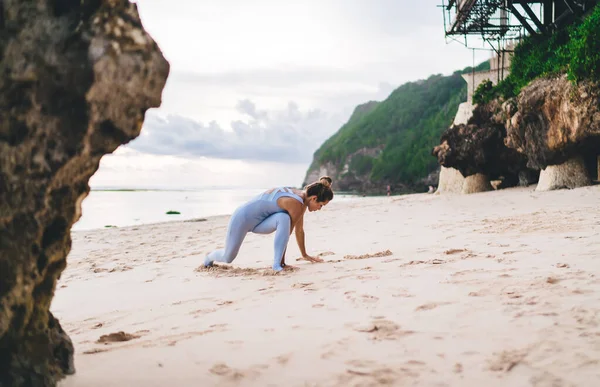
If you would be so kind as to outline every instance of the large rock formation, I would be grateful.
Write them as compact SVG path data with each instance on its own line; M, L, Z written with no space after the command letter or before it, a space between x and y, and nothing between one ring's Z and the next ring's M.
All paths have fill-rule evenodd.
M3 0L0 7L0 386L50 386L63 376L74 372L73 347L69 338L49 309L57 280L65 267L71 243L70 229L80 216L80 204L89 192L88 180L98 168L101 157L139 135L146 109L160 106L162 92L170 67L153 40L144 30L135 5L126 0L35 0Z
M588 81L575 85L564 76L537 79L521 91L516 100L505 103L503 107L507 130L506 145L527 156L528 167L542 170L538 190L556 189L562 187L573 188L590 184L592 177L597 177L597 158L600 153L600 103L598 86Z
M432 153L437 158L440 165L446 168L453 168L459 171L462 176L473 181L466 187L461 187L461 193L467 193L479 192L493 189L488 181L502 179L502 187L514 186L518 184L526 185L536 180L535 173L527 168L527 160L526 156L504 145L506 134L501 106L497 100L488 104L476 106L472 115L466 123L456 122L441 135L440 145L433 148ZM456 192L458 187L457 177L454 183L439 185L456 187L450 191Z

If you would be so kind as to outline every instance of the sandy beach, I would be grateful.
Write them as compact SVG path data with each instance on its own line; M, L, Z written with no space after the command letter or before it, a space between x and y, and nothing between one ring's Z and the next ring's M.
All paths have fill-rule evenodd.
M305 214L306 245L310 254L323 256L325 263L296 262L299 252L292 234L286 260L297 268L274 276L271 271L273 235L248 235L237 259L231 264L207 270L199 267L206 252L223 245L228 216L203 220L73 232L73 245L51 309L74 341L76 374L62 381L59 386L382 386L600 386L600 186L549 192L534 192L534 186L468 195L414 195L355 199L347 202L333 202L321 212Z

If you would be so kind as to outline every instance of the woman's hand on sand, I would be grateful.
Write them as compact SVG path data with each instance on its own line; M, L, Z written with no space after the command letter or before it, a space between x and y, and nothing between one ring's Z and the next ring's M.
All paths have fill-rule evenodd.
M304 255L303 257L298 260L306 260L313 263L317 263L324 262L323 259L315 257L310 256L308 255Z

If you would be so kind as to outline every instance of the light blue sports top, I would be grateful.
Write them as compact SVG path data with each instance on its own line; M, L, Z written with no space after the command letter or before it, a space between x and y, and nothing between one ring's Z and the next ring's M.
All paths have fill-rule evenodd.
M294 198L303 204L304 202L302 198L298 195L294 193L290 187L280 187L273 189L272 193L264 193L259 196L259 200L265 200L277 202L280 197L290 197Z
M272 190L272 192L264 192L258 195L237 210L236 213L245 218L249 222L248 226L252 228L272 214L280 212L288 212L277 205L277 200L282 197L291 197L297 200L302 204L304 203L303 199L298 195L294 193L290 187L279 187Z

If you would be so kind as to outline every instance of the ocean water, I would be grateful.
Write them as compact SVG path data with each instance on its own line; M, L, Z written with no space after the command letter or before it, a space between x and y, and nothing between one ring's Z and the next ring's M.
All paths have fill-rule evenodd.
M82 217L72 226L73 231L103 228L110 226L120 227L179 220L185 220L220 215L229 215L240 205L265 190L263 189L216 189L194 190L92 190L82 204ZM353 195L336 193L334 200L352 200L358 196ZM175 211L181 214L167 214L168 211Z

